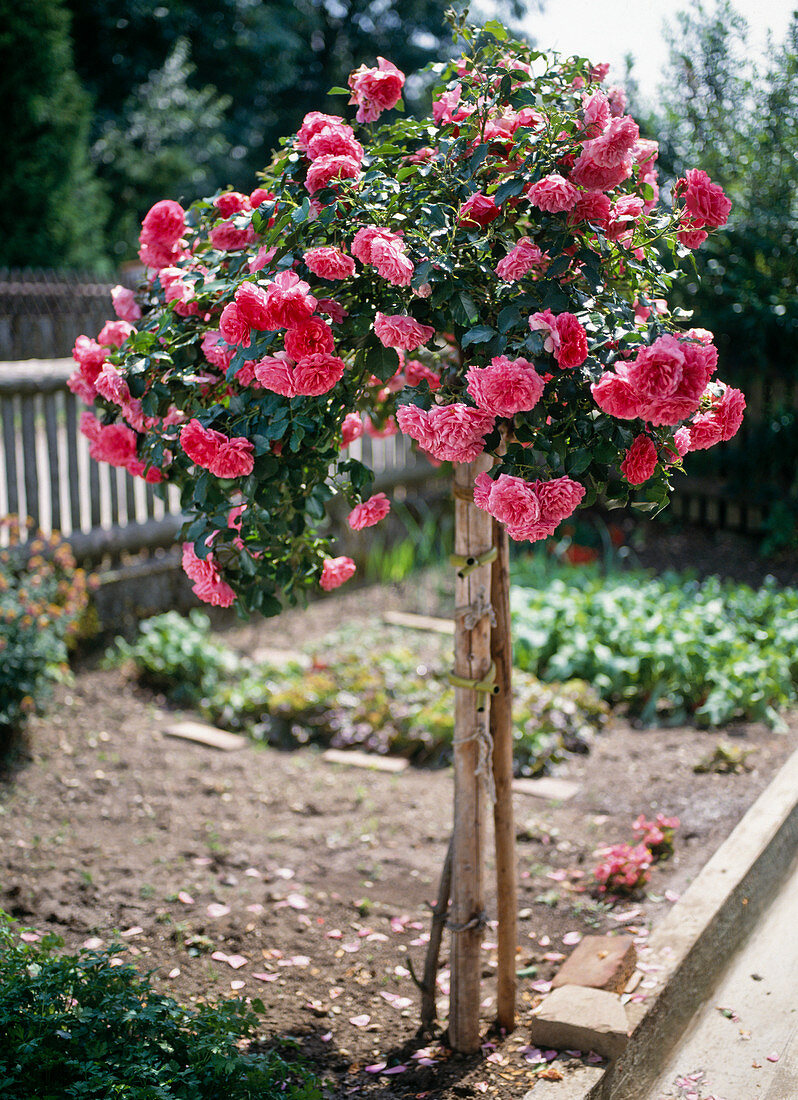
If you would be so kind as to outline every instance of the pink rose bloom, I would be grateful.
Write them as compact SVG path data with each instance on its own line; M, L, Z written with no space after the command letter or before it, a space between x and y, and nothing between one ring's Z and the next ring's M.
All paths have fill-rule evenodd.
M71 374L67 380L67 386L70 391L87 405L93 405L97 392L94 385L86 380L80 370L78 369Z
M540 503L541 513L541 520L543 524L556 526L572 514L581 502L585 494L585 488L581 484L566 476L533 483L533 487Z
M350 579L357 569L353 559L345 556L325 559L319 584L326 592L337 588Z
M329 317L335 323L339 324L350 314L342 306L333 299L325 298L317 300L316 308L319 313Z
M485 195L481 192L476 192L462 205L457 224L466 228L485 227L500 216L501 212L493 198Z
M494 482L487 473L481 473L476 479L474 493L474 503L483 510L487 511L506 527L511 537L519 540L527 537L527 532L535 530L540 524L541 512L540 503L531 484L516 476L501 474Z
M363 66L351 73L348 79L348 85L352 92L350 103L358 106L356 118L359 123L376 121L383 112L393 108L401 97L406 76L395 65L378 55L378 68L368 68Z
M402 431L416 440L422 448L431 452L434 457L444 461L471 462L484 451L484 438L494 425L493 414L462 404L443 405L434 407L427 411L411 406L401 406L397 412L397 421Z
M345 126L345 121L342 117L329 115L315 111L305 115L302 125L296 136L297 147L302 151L306 152L310 139L326 127Z
M374 226L366 226L357 231L352 241L351 252L359 261L365 264L373 262L372 251L373 244L378 238L388 243L394 243L401 248L404 240L400 234L394 233L386 228Z
M584 143L582 155L587 155L594 164L604 168L615 168L628 160L639 138L639 127L629 115L618 118L612 118L604 132L599 136Z
M658 157L659 149L659 144L656 140L639 138L633 149L633 156L636 163L643 168L651 170Z
M544 273L548 265L548 253L542 253L539 247L529 238L524 237L520 239L511 251L500 261L495 269L500 278L506 281L516 281L533 271L538 275Z
M147 484L159 484L166 480L166 476L163 471L154 466L146 467L144 462L138 459L131 459L126 465L126 469L131 476L142 478Z
M528 411L535 407L543 392L544 383L531 362L521 358L512 361L503 356L492 358L491 364L483 368L472 367L467 371L468 392L479 408L496 416L513 417L517 412Z
M90 457L98 462L105 462L116 467L126 467L130 461L137 458L136 447L137 437L134 431L122 424L112 424L106 426L98 425L98 429L89 449ZM82 421L80 430L84 430Z
M700 400L709 382L717 367L718 352L716 348L710 343L693 343L686 340L681 340L681 347L684 357L683 374L679 394L696 402Z
M291 328L312 316L316 307L316 299L309 293L310 285L300 279L294 272L285 271L278 274L268 290L268 303L271 314L273 327Z
M542 210L550 212L557 212L571 210L577 202L579 194L575 186L558 174L554 173L543 177L528 188L527 195L531 204Z
M347 125L336 124L324 127L311 137L308 143L306 152L309 159L313 161L323 156L346 156L351 157L358 161L362 161L364 154L363 146L355 139L353 129Z
M686 427L680 427L674 434L674 447L679 457L684 457L690 450L690 430Z
M689 451L695 451L707 449L715 445L721 441L721 424L713 411L696 415L689 425Z
M84 411L81 415L79 423L80 432L91 442L96 442L99 437L101 429L100 423L92 412Z
M629 364L627 374L629 383L641 398L650 400L673 396L679 388L683 376L685 358L682 343L673 335L664 335L655 340L651 346L640 349L635 359Z
M135 299L134 291L121 285L116 285L111 289L111 294L114 311L119 319L127 322L134 323L140 319L142 315L141 310Z
M379 275L394 285L401 286L408 286L414 271L414 265L404 252L400 242L387 240L381 236L375 236L371 246L371 261L376 267Z
M268 304L267 291L251 282L244 282L235 290L234 301L238 317L242 323L248 327L261 331L268 330L273 327L271 313Z
M268 390L289 398L295 397L297 393L291 361L284 352L279 352L274 356L265 358L254 364L254 375L261 386Z
M556 316L556 328L559 339L554 350L555 359L562 369L570 369L581 365L588 356L587 334L575 315L565 312Z
M591 81L595 83L602 83L606 78L610 69L610 63L606 62L602 62L590 67L589 72Z
M572 210L569 223L574 224L581 221L589 222L605 228L609 222L611 207L611 201L607 195L600 191L588 191L580 194L579 198Z
M720 186L712 183L707 173L699 169L690 169L685 173L685 177L676 184L675 191L685 190L685 205L694 228L701 228L705 226L716 228L725 225L732 205Z
M235 594L232 588L222 579L210 553L204 561L197 556L191 543L183 543L183 552L182 563L184 571L195 582L191 589L199 599L213 606L230 607L235 600Z
M353 258L347 255L337 248L331 247L320 247L309 250L305 253L303 259L309 270L320 277L329 280L342 280L352 276L355 272L355 264Z
M343 421L341 430L342 434L342 448L346 448L355 440L361 437L364 431L364 426L361 416L355 412L349 412L345 417Z
M397 434L399 429L393 417L388 417L382 427L376 426L369 417L364 417L364 429L367 435L374 439L387 438Z
M243 228L236 228L231 221L227 221L212 229L209 234L210 243L216 250L228 252L240 251L253 244L256 238L254 229L250 226Z
M603 92L597 91L590 95L585 93L582 98L582 102L585 132L588 138L594 138L600 135L608 126L611 114L609 102Z
M417 360L409 360L405 366L404 376L405 384L409 386L416 386L423 380L427 381L430 387L433 392L439 389L441 384L440 375L429 367Z
M625 375L621 373L619 367L619 372L615 374L607 372L602 375L599 381L591 386L591 391L596 402L600 409L607 414L620 419L635 419L640 417L645 403L629 383Z
M721 427L721 439L728 442L738 431L742 423L746 402L743 393L738 389L727 387L722 397L715 407L715 412Z
M314 316L301 322L287 331L285 338L285 349L287 353L293 360L298 361L312 355L334 352L334 338L332 330L329 325L318 317Z
M593 158L587 147L587 142L571 170L571 179L573 183L592 191L610 191L632 175L633 164L631 154L624 160L615 165L608 167L598 164Z
M390 512L390 503L386 495L381 492L373 495L367 500L357 505L348 516L348 523L351 529L358 530L373 526L382 520Z
M223 338L229 345L246 347L250 346L251 333L250 326L240 311L238 304L234 301L227 304L222 311L219 322L219 329Z
M112 403L121 406L130 400L131 396L128 385L117 368L108 362L102 368L95 381L96 392Z
M249 202L252 209L258 208L263 202L274 199L275 195L272 191L259 187L258 187L249 195Z
M677 238L679 243L692 250L699 248L708 238L708 234L705 230L696 228L686 228L677 233Z
M361 162L351 156L341 156L329 155L320 157L312 162L308 170L305 185L308 192L312 194L327 186L332 182L347 179L358 179L361 173Z
M106 348L84 335L79 335L76 340L72 353L72 357L79 366L86 381L92 384L106 359L107 353Z
M377 311L373 327L377 336L385 347L411 351L427 343L435 335L434 327L423 325L408 315L386 315Z
M254 468L253 449L253 443L244 437L226 438L220 446L209 469L215 476L226 479L249 475Z
M249 262L247 266L250 273L254 273L258 271L262 270L268 266L276 252L276 246L268 247L263 244L258 250L255 256Z
M531 332L541 331L544 335L544 350L550 353L555 353L559 345L560 338L557 326L557 319L550 309L537 312L529 317L528 322Z
M624 88L618 85L614 85L607 89L607 95L612 116L616 118L623 116L625 109L626 111L627 97Z
M230 218L236 214L250 209L250 201L247 195L234 191L228 191L215 198L213 201L214 206L225 219Z
M171 200L161 200L150 209L143 220L140 240L153 244L171 247L181 238L185 230L185 211L178 202Z
M297 396L319 396L329 391L341 380L345 369L345 364L340 358L326 353L319 353L310 355L300 360L294 368L294 381Z
M201 344L201 349L207 361L222 371L226 373L234 355L234 350L226 345L219 331L207 331L203 337Z
M458 82L452 89L444 91L433 103L432 108L433 119L438 125L461 122L473 112L473 107L460 106L460 101L462 94L462 85Z
M180 443L187 456L196 464L210 470L221 446L228 439L221 432L203 427L196 418L192 418L180 429Z
M612 205L609 221L607 227L607 235L609 239L622 239L627 235L631 239L636 222L644 212L645 206L644 200L638 196L623 195Z
M633 442L626 456L620 465L621 472L627 481L633 485L638 485L643 483L651 477L657 467L657 449L652 439L644 435L638 435Z
M164 245L157 241L140 238L139 258L146 267L157 269L161 269L175 263L186 255L179 242L173 245Z

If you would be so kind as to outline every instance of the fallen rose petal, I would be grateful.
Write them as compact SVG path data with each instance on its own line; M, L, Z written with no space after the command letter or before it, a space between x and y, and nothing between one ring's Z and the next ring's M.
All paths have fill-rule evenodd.
M234 969L238 969L247 964L250 961L245 957L238 954L227 956L226 963Z
M90 937L81 945L83 949L90 950L98 950L104 945L104 941L98 937Z
M370 1022L370 1016L366 1014L363 1014L350 1018L349 1021L353 1026L360 1028L367 1026Z
M413 1002L411 998L404 997L388 991L381 991L380 996L393 1007L399 1009L403 1009L411 1006Z
M530 983L530 988L539 993L549 993L552 987L552 982L544 980L537 980Z
M551 938L547 935L543 935L545 936L540 937L538 941L539 946L544 947L551 945Z
M274 871L274 875L285 880L289 880L295 876L294 870L289 868L279 868Z
M604 1060L602 1056L593 1051L589 1051L584 1057L585 1061L590 1064L600 1064Z
M487 1093L488 1089L488 1083L483 1081L484 1082L476 1082L473 1087L477 1091L483 1093Z
M183 904L188 905L192 905L195 903L195 899L186 891L180 891L177 896L177 900Z
M380 1062L364 1067L364 1071L368 1073L375 1074L379 1073L387 1067L387 1063L383 1062Z
M400 1064L383 1070L383 1075L393 1075L398 1074L403 1072L407 1069L406 1065Z
M285 898L285 903L292 908L298 910L304 910L308 908L309 904L307 900L303 895L296 893L291 893Z
M251 867L244 870L244 874L246 877L261 878L261 872L257 868Z
M773 1063L778 1062L781 1056L776 1052L772 1052L767 1055L767 1060Z
M258 914L264 911L264 906L259 903L253 903L253 904L246 906L246 911L256 914Z
M367 942L386 942L390 939L388 936L382 933L376 932L371 932L367 938Z
M572 931L564 934L562 941L564 945L569 946L575 945L581 942L582 934L576 931Z
M38 942L41 938L41 934L36 932L30 932L27 931L20 933L20 938L23 942L30 943Z
M277 980L279 976L277 973L259 972L252 975L257 980L265 982L271 982Z
M110 959L108 965L111 967L119 967L124 965L124 961L118 956Z
M207 907L207 912L208 916L214 919L227 915L230 911L230 906L220 903L210 903Z
M394 966L394 974L398 977L410 977L410 971L405 967L401 965Z
M192 862L197 866L209 866L214 861L209 857L195 857Z
M558 882L564 881L567 877L568 872L564 869L559 869L546 873L546 877L551 880Z
M121 936L127 938L139 935L145 930L140 926L134 926L125 930L120 933Z
M668 889L664 891L664 896L667 901L674 903L680 900L680 894L672 890Z
M354 953L360 951L360 943L354 941L347 943L341 943L341 950L348 953Z
M241 980L233 980L230 984L232 990L238 990L245 987L245 982Z
M326 1043L331 1040L333 1035L332 1031L329 1031L320 1037L321 1041Z
M180 975L181 971L179 967L175 967L169 972L168 977L171 978L175 978Z
M227 962L228 958L227 954L221 951L217 951L211 954L211 959L215 961Z

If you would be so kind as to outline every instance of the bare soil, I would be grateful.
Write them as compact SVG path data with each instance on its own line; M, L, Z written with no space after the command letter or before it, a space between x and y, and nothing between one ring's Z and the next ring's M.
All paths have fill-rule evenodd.
M417 1039L418 999L408 966L422 970L429 915L452 823L452 771L409 770L398 776L329 764L313 748L287 753L255 745L230 754L162 736L162 730L177 714L121 671L83 667L72 686L59 688L47 714L31 722L26 748L0 786L0 905L28 926L61 934L70 950L95 939L120 942L119 954L151 972L156 985L184 1002L236 995L261 998L265 1006L264 1035L291 1035L327 1080L329 1097L522 1097L540 1073L567 1073L573 1054L541 1064L528 1046L527 1023L540 994L533 983L551 979L579 934L620 931L634 935L643 959L648 931L688 884L759 794L798 741L798 715L789 716L789 734L776 734L759 724L742 724L722 734L751 751L749 773L695 775L693 768L722 736L689 728L639 730L617 717L587 756L572 756L559 773L580 786L573 800L557 803L516 795L521 878L518 1029L508 1039L489 1033L494 1010L495 935L489 927L484 946L483 1011L486 1045L477 1057L450 1056L441 1041ZM359 589L274 620L231 630L226 639L244 649L297 645L348 620L378 619L388 608L434 612L444 599L433 576L401 586ZM681 818L674 857L656 866L644 897L607 902L592 891L595 848L632 838L632 819L660 811ZM446 944L439 981L441 1015L446 1015Z

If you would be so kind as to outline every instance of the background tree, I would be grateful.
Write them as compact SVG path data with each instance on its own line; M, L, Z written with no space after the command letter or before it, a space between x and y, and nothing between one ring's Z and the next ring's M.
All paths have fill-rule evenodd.
M52 267L57 266L90 267L101 261L104 247L102 229L107 208L89 159L90 102L75 74L69 35L69 15L61 0L40 0L36 4L22 6L9 0L0 0L0 95L4 107L0 132L4 164L0 179L0 265Z

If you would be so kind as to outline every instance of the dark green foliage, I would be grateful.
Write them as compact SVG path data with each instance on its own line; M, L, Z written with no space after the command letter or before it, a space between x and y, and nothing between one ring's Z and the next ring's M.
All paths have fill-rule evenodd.
M766 585L758 590L713 578L700 583L675 574L654 578L634 572L604 575L593 569L556 568L537 557L518 566L513 594L513 631L516 663L547 681L575 677L586 679L609 703L622 704L648 724L694 721L701 725L717 726L739 718L763 720L776 727L780 724L778 709L795 703L798 691L798 590Z
M21 943L16 926L0 910L0 1096L15 1100L109 1100L118 1096L138 1100L294 1100L321 1100L321 1089L305 1071L289 1064L275 1051L264 1055L241 1054L236 1041L254 1036L262 1004L230 999L189 1010L153 990L148 979L128 965L110 967L113 948L74 956L55 953L60 941L52 935L35 944Z
M0 138L4 162L0 178L0 267L96 267L102 260L106 205L89 159L90 103L74 72L69 35L69 17L63 0L41 0L23 5L7 0L0 0L0 101L3 105Z

